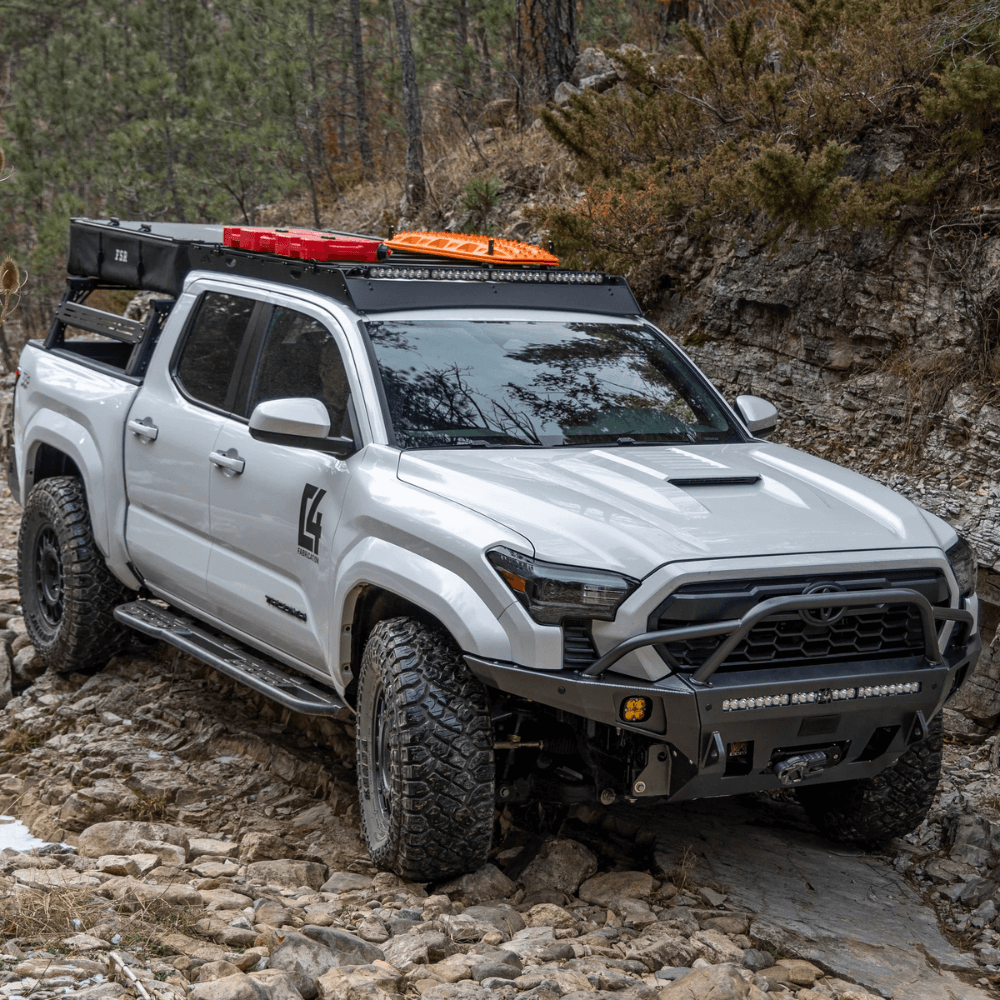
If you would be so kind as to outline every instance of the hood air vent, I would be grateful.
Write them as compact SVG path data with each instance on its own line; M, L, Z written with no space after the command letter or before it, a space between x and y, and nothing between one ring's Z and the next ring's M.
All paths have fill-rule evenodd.
M733 476L727 477L721 476L679 478L669 478L668 482L672 485L682 488L699 487L753 485L761 481L760 475L749 475L747 476Z

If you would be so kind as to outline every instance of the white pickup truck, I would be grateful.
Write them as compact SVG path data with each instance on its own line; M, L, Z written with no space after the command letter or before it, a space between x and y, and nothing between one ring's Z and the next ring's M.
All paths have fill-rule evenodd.
M475 868L488 856L496 807L557 807L651 797L673 800L791 787L821 830L835 838L871 842L907 832L923 819L938 780L941 758L940 709L972 669L980 652L974 554L946 523L860 475L763 439L778 419L773 406L753 396L728 404L668 337L646 320L622 278L535 263L510 245L457 251L449 238L380 242L339 236L74 219L67 290L46 340L30 342L20 360L9 483L24 512L19 542L20 584L28 632L42 660L61 672L98 670L137 630L171 643L294 710L354 719L363 831L376 863L424 881ZM95 307L110 288L164 292L141 323Z

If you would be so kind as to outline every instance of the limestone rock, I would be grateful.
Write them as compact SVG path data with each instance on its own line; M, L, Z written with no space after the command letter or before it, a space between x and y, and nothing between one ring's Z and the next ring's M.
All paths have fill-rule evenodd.
M0 646L0 708L6 707L12 696L12 667L10 659L4 649Z
M333 872L320 888L323 892L338 893L353 891L363 891L371 887L372 883L371 877L349 872Z
M247 978L265 989L268 995L267 1000L302 1000L301 995L296 988L290 976L281 970L270 968L249 973Z
M142 873L138 865L131 857L119 855L105 855L98 859L97 868L102 872L113 875L139 877Z
M697 942L693 942L688 935L660 922L645 929L642 933L626 945L626 957L636 959L643 962L652 969L657 969L665 966L690 967L694 961L702 955L705 947Z
M15 655L12 667L14 676L23 681L30 682L35 680L45 671L45 667L33 646L26 644Z
M578 896L584 901L606 907L613 907L623 898L646 899L657 886L657 882L647 873L635 871L601 873L589 879L579 886Z
M532 906L527 915L527 924L532 927L545 926L556 928L574 927L577 921L565 908L549 903L543 903Z
M405 934L391 938L383 949L386 961L394 967L404 973L408 972L416 965L426 965L429 961L428 945L421 935L411 934Z
M239 860L244 863L281 859L288 856L288 849L283 840L276 835L262 832L247 832L241 839L239 845Z
M611 60L602 50L595 47L588 47L579 53L572 73L572 83L579 84L586 78L614 71L614 65Z
M71 951L84 951L105 950L110 949L111 946L109 942L101 938L85 933L78 933L63 939L62 944Z
M520 913L511 906L505 903L499 903L492 906L473 905L466 908L465 914L480 923L490 924L503 935L504 940L508 940L516 933L525 928L525 921Z
M335 928L322 928L307 924L300 933L287 934L270 956L269 967L286 971L305 1000L312 1000L317 994L316 981L330 969L342 966L370 964L374 960L384 960L384 954L379 948L353 935Z
M234 841L228 841L212 838L199 837L189 839L189 856L192 860L205 855L223 858L237 858L241 846Z
M659 991L658 1000L747 1000L749 992L749 985L740 974L737 967L730 965L717 965L696 969Z
M513 894L517 886L493 864L486 864L476 871L453 880L440 887L438 891L467 905L481 903L485 901L503 899Z
M316 986L321 1000L380 1000L397 994L401 978L399 972L383 961L347 968L333 968L318 979Z
M207 962L197 968L196 975L196 982L201 983L214 981L238 974L242 971L226 960L218 960L220 961Z
M261 1000L255 983L244 974L238 971L225 977L197 983L193 987L188 995L189 1000Z
M781 959L775 964L780 968L786 971L787 981L795 985L808 987L813 985L817 980L823 976L823 972L813 964L806 961L795 959Z
M106 973L106 964L83 958L39 958L29 958L15 966L14 973L19 977L41 979L66 976L76 979L85 979L97 974Z
M578 842L567 839L549 839L542 847L538 855L530 862L520 878L527 894L539 890L555 890L570 894L574 893L582 882L597 872L597 859L590 850Z
M246 878L252 883L263 885L271 884L293 888L305 886L318 890L325 883L327 870L325 866L316 862L291 860L290 858L254 862L248 865Z
M23 885L44 889L61 888L80 888L99 885L99 879L89 875L65 869L48 870L35 868L28 869L15 869L12 873L15 879Z
M580 88L567 81L562 81L556 88L553 96L553 100L556 105L561 106L567 104L573 96L580 93Z
M92 825L82 831L77 842L77 851L80 856L98 858L107 855L124 855L144 852L135 845L154 843L176 846L182 849L186 857L189 844L188 836L182 829L166 824L115 820Z

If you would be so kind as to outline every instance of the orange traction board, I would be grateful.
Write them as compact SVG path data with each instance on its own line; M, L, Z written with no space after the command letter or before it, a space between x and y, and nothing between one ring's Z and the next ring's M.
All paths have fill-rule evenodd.
M378 252L381 245L378 240L346 237L315 231L295 228L281 229L266 227L224 227L223 241L226 246L238 249L269 252L282 256L319 262L350 261L377 262L380 258Z
M479 235L471 235L448 232L401 232L385 244L394 250L426 253L430 255L468 260L485 263L541 265L558 265L560 259L532 244L516 241Z

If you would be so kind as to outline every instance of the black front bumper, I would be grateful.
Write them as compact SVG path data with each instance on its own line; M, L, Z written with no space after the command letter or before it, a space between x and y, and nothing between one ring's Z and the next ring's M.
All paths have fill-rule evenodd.
M713 674L709 684L677 672L654 683L606 673L596 677L573 671L540 671L466 655L469 668L486 686L574 715L649 738L645 767L632 773L626 793L635 796L666 796L674 800L735 794L783 787L773 765L792 755L815 748L829 749L838 759L805 780L812 784L872 777L886 768L912 743L972 670L983 648L976 632L961 646L949 646L934 663L922 656ZM645 723L628 723L623 715L626 700L639 697L649 698L653 709Z

